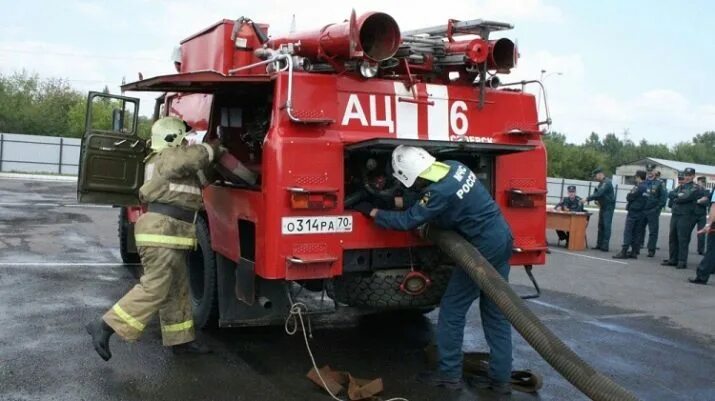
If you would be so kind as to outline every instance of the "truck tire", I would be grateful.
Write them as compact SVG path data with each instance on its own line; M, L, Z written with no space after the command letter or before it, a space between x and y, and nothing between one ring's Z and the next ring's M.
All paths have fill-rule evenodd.
M396 269L382 270L370 273L349 273L333 279L333 294L336 301L350 306L383 309L396 309L431 310L438 305L445 290L451 274L451 266L440 267L429 273L432 285L423 293L416 296L406 294L400 290L400 285L409 271L405 269Z
M129 250L129 236L134 235L134 224L129 221L126 208L122 207L121 206L118 218L118 232L120 256L123 262L127 264L135 264L140 263L140 258L138 253Z
M198 245L196 250L187 252L187 263L190 294L192 303L194 324L199 329L216 327L218 318L217 273L216 256L211 247L209 227L204 217L198 216L196 223L196 233Z

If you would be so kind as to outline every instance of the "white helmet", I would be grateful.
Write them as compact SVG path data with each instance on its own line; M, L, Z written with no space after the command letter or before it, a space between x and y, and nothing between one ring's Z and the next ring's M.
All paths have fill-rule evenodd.
M437 160L425 150L418 147L400 145L394 149L392 156L392 162L393 176L398 179L401 183L407 187L411 187L419 176L428 169Z
M164 117L158 120L152 125L151 132L151 148L156 151L162 150L167 147L173 147L180 146L186 134L186 125L183 120L172 116Z

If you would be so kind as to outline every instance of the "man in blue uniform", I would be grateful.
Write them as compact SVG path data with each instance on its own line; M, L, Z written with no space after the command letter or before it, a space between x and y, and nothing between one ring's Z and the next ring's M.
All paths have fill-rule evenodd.
M573 185L569 185L567 188L567 197L565 197L553 208L556 210L568 212L584 212L583 202L581 202L582 198L578 197L576 194L576 187ZM568 248L569 233L561 230L556 230L559 241L566 240L566 245Z
M399 145L392 153L393 174L407 188L414 186L421 191L421 200L404 211L379 210L366 201L359 204L354 209L374 219L376 224L386 229L411 230L428 223L441 228L456 231L475 246L504 279L508 280L513 241L511 231L498 206L471 170L461 163L454 161L439 162L424 149ZM436 336L439 359L439 371L420 374L418 380L431 385L456 389L462 387L463 338L467 312L470 306L480 295L480 289L463 269L455 268L441 301ZM509 393L512 359L511 325L492 301L482 297L479 304L485 337L490 349L489 380L473 384L501 394Z
M696 212L696 224L698 232L702 231L706 224L706 220L710 203L710 192L706 186L707 182L706 177L702 176L697 178L697 184L701 191L701 195L696 202L695 210ZM699 255L703 255L705 251L705 234L697 233L697 250Z
M689 250L689 246L693 230L696 224L696 215L695 208L697 199L701 197L701 191L693 181L695 174L695 170L689 167L684 170L683 183L670 192L669 197L672 208L669 239L669 258L663 261L662 265L669 266L676 266L677 269L686 269Z
M644 210L646 206L649 195L645 181L647 173L643 170L637 170L635 177L636 184L627 195L627 213L622 250L612 258L616 259L637 258L643 240L641 236L644 232L643 226L645 225L646 217Z
M613 186L610 179L606 177L600 166L593 171L594 178L600 183L593 194L586 198L585 202L589 202L594 201L598 202L599 210L597 244L594 248L608 253L611 233L611 227L615 206L615 195Z
M709 213L704 228L698 231L698 234L702 234L707 236L707 249L705 255L698 266L697 269L696 277L687 279L692 283L697 284L707 284L710 276L715 273L715 227L713 227L713 222L715 222L715 209L712 205L715 200L715 192L714 190L709 201L711 205Z
M645 229L648 228L648 241L647 243L648 257L654 257L656 249L659 231L659 222L661 213L666 204L668 197L667 191L663 182L659 177L660 173L654 169L652 164L647 167L647 175L645 183L647 194L646 203L644 212L646 221L642 227L641 246L645 240Z

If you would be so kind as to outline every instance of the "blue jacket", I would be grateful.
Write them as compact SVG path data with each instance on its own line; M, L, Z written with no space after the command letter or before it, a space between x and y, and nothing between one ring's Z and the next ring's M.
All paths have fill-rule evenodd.
M658 179L646 179L644 182L646 189L647 196L645 208L646 212L649 213L656 211L664 207L667 200L667 192L665 187L662 181Z
M421 192L421 200L405 211L393 211L379 210L375 218L377 224L384 228L400 230L410 230L428 222L442 228L456 231L472 244L487 258L503 249L504 245L512 240L511 231L498 206L489 193L479 181L474 173L462 163L455 161L444 161L450 168L448 174L440 180L431 184Z
M626 209L630 214L635 213L640 213L646 208L649 197L650 199L650 194L648 190L646 182L645 181L633 187L631 191L626 195L627 202Z
M572 200L569 196L562 198L562 201L557 204L554 208L562 208L566 211L575 212L584 212L584 207L581 203L581 198L577 196Z
M609 178L604 178L603 182L600 182L593 194L586 199L588 202L593 201L598 201L600 209L604 209L606 210L615 208L616 199L613 185Z

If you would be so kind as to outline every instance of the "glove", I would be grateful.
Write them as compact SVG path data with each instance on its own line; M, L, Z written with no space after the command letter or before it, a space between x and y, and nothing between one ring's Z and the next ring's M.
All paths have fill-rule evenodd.
M373 204L369 202L365 201L361 201L353 207L353 209L359 212L368 217L370 217L370 213L374 208Z

